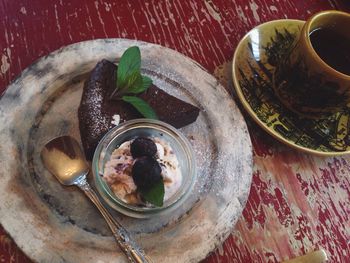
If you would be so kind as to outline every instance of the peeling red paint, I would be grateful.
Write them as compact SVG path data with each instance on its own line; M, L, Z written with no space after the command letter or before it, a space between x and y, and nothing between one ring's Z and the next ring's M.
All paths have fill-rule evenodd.
M303 180L301 175L299 174L301 173L297 173L296 176L301 185L301 188L304 192L305 196L308 196L309 192L308 186L310 185L305 181Z
M259 224L259 225L263 227L265 222L266 216L263 210L263 208L261 204L261 200L259 196L259 192L260 192L262 188L265 189L267 188L267 184L262 182L259 179L259 171L257 171L257 172L253 174L253 181L250 193L250 198L247 203L246 205L246 209L242 212L249 230L253 228L253 224L254 222Z
M263 22L275 19L288 18L305 19L319 10L334 9L350 10L350 2L341 0L315 1L244 0L164 1L147 0L143 1L111 1L107 0L85 1L44 1L17 0L0 2L0 63L4 62L0 76L0 94L4 91L5 87L25 68L39 58L62 46L89 39L112 37L122 37L147 41L172 48L192 58L211 72L218 66L231 60L235 47L242 36L253 27ZM323 158L302 154L284 146L265 133L249 119L248 123L254 149L255 163L253 180L250 194L242 216L239 220L233 233L223 245L223 251L216 251L204 262L248 262L278 262L321 248L325 250L331 262L350 262L350 157L336 158ZM0 261L18 263L30 262L0 228Z
M300 216L297 216L297 220L298 226L294 234L295 239L299 241L300 241L301 245L301 248L300 248L303 254L307 253L306 248L307 244L304 244L304 239L311 243L313 243L313 237L312 230L309 223L308 219L305 215L301 214Z
M349 242L350 238L350 197L349 193L350 185L350 160L345 157L321 158L292 152L286 147L281 147L277 142L274 148L273 155L255 156L255 170L251 190L245 210L236 227L237 234L233 233L234 240L243 252L244 245L249 244L251 261L240 261L244 262L260 262L256 254L263 255L263 262L274 262L273 255L277 262L310 252L321 248L325 250L331 262L349 262L350 258ZM237 235L243 236L236 242ZM237 257L236 253L230 255ZM267 251L273 251L269 255Z
M250 135L253 146L253 151L254 155L261 157L273 156L273 149L271 146L271 144L269 144L259 139L258 134L251 133Z
M264 224L266 220L266 216L262 206L272 206L277 215L279 221L281 225L287 226L292 223L293 223L293 219L291 217L291 213L287 203L283 196L282 192L279 188L275 188L269 183L265 182L261 179L261 175L259 171L253 175L253 182L250 194L250 199L248 200L247 209L244 210L243 215L250 228L252 228L253 224L253 220L258 223L264 228ZM248 208L251 208L249 213L247 212ZM254 202L251 201L254 200Z

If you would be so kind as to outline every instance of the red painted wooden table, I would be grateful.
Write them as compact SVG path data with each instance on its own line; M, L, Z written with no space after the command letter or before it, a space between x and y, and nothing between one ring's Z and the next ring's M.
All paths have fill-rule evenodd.
M317 11L331 9L350 11L350 2L346 0L316 0L312 1L272 0L211 0L167 1L147 0L143 1L79 0L68 1L40 0L0 0L0 93L4 91L9 83L24 69L40 57L68 44L89 39L104 38L125 38L136 39L159 44L176 50L192 58L217 77L229 91L232 87L230 76L230 62L237 43L244 34L256 25L266 21L283 18L305 19ZM331 262L350 262L350 156L329 158L317 157L301 153L281 144L265 133L250 120L246 114L254 149L254 168L253 181L247 205L232 234L205 262L279 262L321 248L325 250ZM31 262L16 246L4 230L0 228L0 262Z

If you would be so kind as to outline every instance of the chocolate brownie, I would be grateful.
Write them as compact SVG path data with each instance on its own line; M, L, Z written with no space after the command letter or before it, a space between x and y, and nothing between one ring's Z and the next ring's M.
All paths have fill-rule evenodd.
M120 122L143 117L132 105L121 100L110 99L110 94L116 89L116 84L117 66L106 60L101 60L91 72L89 77L85 82L81 102L78 110L79 126L82 142L85 153L87 159L91 160L95 149L99 141L107 131L111 129L114 125L112 123L114 115L120 115ZM138 96L147 102L154 110L160 120L168 123L179 129L193 122L197 119L199 112L198 108L175 97L170 95L154 85Z

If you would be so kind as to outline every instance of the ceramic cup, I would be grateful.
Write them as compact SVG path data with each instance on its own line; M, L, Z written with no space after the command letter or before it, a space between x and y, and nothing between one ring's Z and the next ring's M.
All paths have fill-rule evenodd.
M335 112L342 110L350 101L350 75L341 72L333 66L331 66L315 51L316 44L322 45L327 43L311 43L310 34L316 31L325 29L341 37L340 39L332 38L332 45L336 46L343 38L350 40L350 14L338 11L331 10L321 12L314 15L308 19L302 28L299 38L291 49L286 51L286 54L277 67L274 73L274 83L273 87L276 95L287 108L306 117L313 118L325 117ZM337 52L342 50L334 50Z

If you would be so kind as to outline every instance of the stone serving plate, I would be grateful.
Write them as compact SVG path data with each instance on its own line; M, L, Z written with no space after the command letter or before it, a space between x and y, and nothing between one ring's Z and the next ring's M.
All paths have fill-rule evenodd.
M124 262L125 258L115 243L104 221L95 208L76 187L63 187L44 167L40 159L40 152L45 143L53 137L70 134L80 141L77 112L81 96L83 83L88 73L98 61L104 58L117 62L123 52L133 44L141 48L143 73L150 76L157 85L173 95L200 107L201 111L198 121L180 130L187 136L194 148L198 169L198 179L188 201L173 214L151 219L135 219L124 216L112 211L113 215L132 233L154 262L196 262L204 258L228 237L245 205L250 188L252 172L252 153L251 144L244 119L236 106L222 86L195 62L172 50L153 44L123 39L105 39L78 43L62 48L41 59L24 71L8 88L0 100L0 222L23 251L36 262Z

